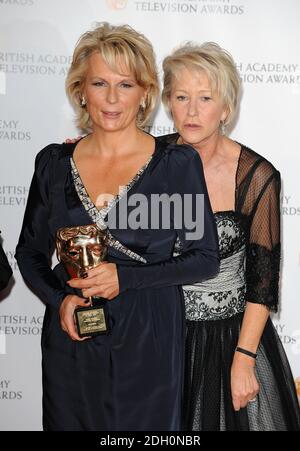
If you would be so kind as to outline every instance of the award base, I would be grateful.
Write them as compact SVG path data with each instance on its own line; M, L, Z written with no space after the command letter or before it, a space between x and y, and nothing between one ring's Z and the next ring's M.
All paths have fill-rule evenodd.
M78 335L82 338L87 337L91 337L102 334L108 334L109 331L108 326L107 316L103 305L99 306L95 305L90 307L82 307L76 308L75 313L74 311L76 322Z

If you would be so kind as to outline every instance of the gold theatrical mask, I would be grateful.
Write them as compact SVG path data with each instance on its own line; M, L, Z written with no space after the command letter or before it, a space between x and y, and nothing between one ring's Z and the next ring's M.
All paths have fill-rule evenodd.
M71 278L84 277L86 271L97 266L106 259L107 251L107 237L106 232L101 230L94 224L89 225L60 228L57 232L56 239L56 246L58 258L64 266ZM91 306L85 307L80 307L75 310L75 317L77 325L78 333L80 337L92 336L108 332L107 318L105 312L105 306L106 300L98 297L90 298Z
M66 227L59 229L57 233L57 253L59 259L63 264L71 278L83 277L86 271L97 266L106 259L107 249L107 243L106 233L100 230L96 225L92 224L86 226Z

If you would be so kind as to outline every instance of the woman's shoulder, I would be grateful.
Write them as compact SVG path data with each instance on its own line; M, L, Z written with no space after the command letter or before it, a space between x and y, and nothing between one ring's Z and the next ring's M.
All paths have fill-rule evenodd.
M192 179L196 176L202 179L204 176L203 171L203 167L202 162L198 153L194 148L190 146L185 144L179 145L169 144L164 150L164 156L163 158L165 167L169 175L173 180L186 179Z
M261 179L266 180L270 178L276 177L280 177L280 172L267 158L260 154L243 144L239 144L241 145L241 153L239 165L239 171L243 173L244 177L243 178L247 176L254 180L257 179Z
M157 137L156 136L156 140L161 143L164 144L176 144L179 137L179 134L177 133L173 133L171 134L162 135Z
M176 144L176 141L172 141L161 139L166 137L165 136L156 138L158 147L159 147L160 153L163 159L167 161L172 162L184 163L184 161L188 162L192 161L197 160L201 163L200 157L197 151L191 146L187 144Z
M59 160L62 158L67 157L72 155L74 148L74 144L72 143L69 144L65 143L51 143L46 146L38 152L36 156L35 163L36 167L43 167L49 164Z

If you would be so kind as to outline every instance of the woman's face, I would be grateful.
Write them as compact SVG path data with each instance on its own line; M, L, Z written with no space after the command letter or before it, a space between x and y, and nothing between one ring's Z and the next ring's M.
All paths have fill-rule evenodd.
M94 53L89 57L87 71L84 85L83 94L86 100L86 107L88 111L93 125L93 129L98 128L108 132L114 132L123 130L136 124L136 119L142 100L145 96L145 89L138 85L133 74L125 73L120 63L120 73L112 71L103 59L99 53Z
M226 118L227 112L221 99L212 92L210 80L204 71L189 70L184 67L177 75L173 77L169 104L176 129L181 136L184 142L197 147L206 144L219 133L220 121Z

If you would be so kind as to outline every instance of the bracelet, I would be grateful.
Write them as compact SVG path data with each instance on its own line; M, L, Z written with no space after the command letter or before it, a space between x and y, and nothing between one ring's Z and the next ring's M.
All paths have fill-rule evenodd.
M255 359L256 359L257 355L256 353L253 353L249 351L239 347L236 347L235 351L242 353L251 357Z

